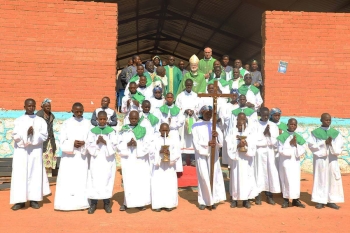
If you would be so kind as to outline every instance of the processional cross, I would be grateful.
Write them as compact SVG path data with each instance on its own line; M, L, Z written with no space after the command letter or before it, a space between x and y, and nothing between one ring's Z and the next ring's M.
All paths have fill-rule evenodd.
M200 93L199 92L198 97L212 97L213 99L213 107L212 126L212 131L216 131L217 117L217 99L221 97L231 97L231 95L229 94L222 94L218 93L219 89L218 84L218 80L214 81L214 92L212 93L206 93L208 94ZM210 182L212 194L213 196L213 181L215 153L216 148L215 147L211 147L210 162ZM216 137L212 136L212 141L216 141Z

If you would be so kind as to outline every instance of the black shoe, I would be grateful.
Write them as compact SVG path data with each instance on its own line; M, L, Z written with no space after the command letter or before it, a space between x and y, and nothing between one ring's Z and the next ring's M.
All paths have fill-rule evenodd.
M170 212L175 208L166 208L165 210L168 212Z
M261 202L261 198L260 193L259 195L255 197L255 204L257 205L261 205L262 203Z
M275 205L275 202L271 196L267 196L267 203L273 205Z
M92 204L88 210L88 214L93 214L95 211L97 207L96 205Z
M18 210L25 207L25 203L16 203L15 205L10 208L13 210Z
M199 205L199 207L197 207L201 210L203 210L207 207L204 205Z
M161 209L159 207L158 209L154 209L155 212L161 212Z
M237 201L236 200L232 200L231 203L230 207L232 208L236 208L237 206Z
M142 207L138 207L139 210L142 211L146 210L146 209L143 205Z
M299 199L293 199L292 204L292 206L296 206L301 208L305 208L305 205L301 203Z
M320 209L324 208L324 204L318 203L317 203L315 207L316 209Z
M217 210L217 205L215 204L211 206L213 207L211 209L215 210L216 208Z
M196 161L194 160L190 162L190 164L191 166L196 167Z
M285 198L284 197L284 202L282 203L281 208L288 208L289 206L289 200Z
M35 209L39 209L40 207L37 201L30 201L30 207L31 207Z
M128 206L122 205L121 205L119 210L122 211L126 211L127 207Z
M110 205L108 204L106 205L104 205L104 209L106 213L112 213L112 210Z
M334 203L327 203L327 205L325 206L338 210L340 207Z
M251 207L251 205L249 201L248 200L244 200L243 203L243 207L247 208L248 209L252 208Z

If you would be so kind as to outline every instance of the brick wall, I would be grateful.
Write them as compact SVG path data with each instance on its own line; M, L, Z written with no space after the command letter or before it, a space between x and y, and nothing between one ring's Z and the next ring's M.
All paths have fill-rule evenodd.
M350 76L350 14L338 13L285 12L275 11L267 11L263 16L262 34L264 43L264 47L262 52L265 82L265 106L270 107L280 107L286 116L308 116L319 117L322 112L329 112L332 116L346 118L350 118L350 84L347 80ZM286 75L277 72L279 60L287 61L289 63Z
M9 109L23 109L23 100L30 97L36 99L39 103L47 97L53 100L53 111L70 111L73 102L83 102L86 111L91 111L100 105L101 98L106 95L111 97L111 106L114 106L116 62L117 28L117 3L108 3L81 1L45 0L36 1L28 0L8 0L0 3L0 108ZM40 103L36 109L40 108Z

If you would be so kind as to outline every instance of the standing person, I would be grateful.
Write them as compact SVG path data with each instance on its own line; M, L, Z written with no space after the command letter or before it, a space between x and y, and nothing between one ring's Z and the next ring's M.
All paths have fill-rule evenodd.
M160 122L161 123L165 123L169 124L170 129L170 133L169 134L175 144L176 143L180 148L180 140L179 129L183 126L184 122L184 118L179 107L177 107L174 103L174 97L172 93L168 93L166 96L166 103L162 106L159 108L159 112L155 115L159 116ZM176 165L176 171L180 173L183 172L183 166L181 162L181 160L177 160ZM181 153L179 149L179 156L181 156Z
M205 105L210 106L210 104L212 104L213 99L210 97L200 97L199 100L199 106L203 106ZM225 98L219 98L217 101L217 107L218 105L217 111L219 112L221 111L221 107L225 105L226 102L227 104L227 99ZM208 84L207 87L207 93L210 93L208 94L214 93L214 84ZM218 91L220 93L221 93L219 89Z
M213 112L211 106L203 106L199 112L199 117L203 121L199 121L194 124L192 132L193 134L193 143L195 148L195 152L198 183L198 197L199 209L203 210L207 207L211 207L212 209L216 209L218 203L222 201L226 200L226 196L224 182L221 168L219 158L219 150L222 146L223 140L223 136L221 131L218 127L216 131L212 131L212 125L211 120ZM213 194L211 188L210 179L211 147L215 147L215 161L213 175L214 175L213 184ZM212 140L212 136L215 136L217 140Z
M330 127L332 119L330 114L324 112L321 116L321 120L322 126L312 131L311 137L307 144L313 154L313 178L314 176L313 184L312 197L311 201L317 203L315 207L318 209L324 208L324 205L331 208L336 209L341 208L334 203L344 203L344 195L341 174L338 162L338 157L342 152L344 140L340 132Z
M282 113L280 109L278 108L272 108L270 112L270 118L269 120L277 125L279 129L279 134L283 134L282 133L287 131L288 127L286 124L280 121L281 113Z
M226 74L226 80L228 81L232 79L233 77L233 67L229 65L228 66L229 60L229 55L223 55L222 58L222 64L223 70Z
M246 107L247 106L255 110L255 112L257 112L263 102L262 98L261 97L259 89L252 85L251 86L252 79L251 75L249 73L244 76L244 80L245 84L241 86L238 90L240 94L241 95L245 95L247 99Z
M46 169L46 172L48 177L52 177L52 170L56 168L57 158L55 153L56 151L56 145L53 128L53 122L55 118L55 117L51 111L51 100L47 98L42 102L41 107L42 109L37 112L36 115L42 118L46 121L47 125L48 136L47 140L43 143L43 162Z
M291 117L288 121L288 130L283 133L277 137L278 142L279 160L279 173L281 182L282 190L283 197L284 201L281 208L285 208L289 207L289 199L293 199L292 206L296 206L298 207L305 208L305 205L300 202L300 158L305 152L306 142L303 137L294 132L297 128L297 120Z
M240 72L238 68L233 68L233 72L232 85L232 89L238 89L243 85L245 84L244 79L240 76ZM228 81L230 81L229 79Z
M214 84L215 81L218 81L218 85L223 94L229 94L231 89L232 83L232 81L226 81L226 74L224 73L222 73L222 69L221 66L215 66L212 74L212 78L208 81L208 84Z
M153 90L153 96L150 98L151 108L150 112L154 114L157 114L160 107L164 105L165 103L165 99L162 94L163 92L163 91L162 87L156 86Z
M178 66L181 72L183 77L184 77L184 75L188 72L185 68L185 64L184 61L180 60L182 61L179 61Z
M242 76L243 77L250 72L246 70L242 67L242 61L240 59L236 59L234 62L234 68L238 68L240 72L240 73Z
M124 95L124 91L127 84L130 79L133 75L132 73L132 69L133 68L129 67L133 65L133 60L131 59L129 59L127 65L120 73L116 81L116 90L115 88L117 95L117 109L120 109L121 105L121 100ZM129 78L128 76L129 74ZM136 69L135 70L136 72Z
M190 61L190 71L186 73L180 84L177 95L176 96L184 90L185 90L185 83L187 79L192 79L193 83L193 87L192 91L193 91L196 93L205 93L206 87L206 78L205 78L203 73L198 69L198 65L199 61L198 57L195 55L194 55L190 58L189 63Z
M170 129L168 123L161 123L159 130L160 134L155 140L155 152L151 159L152 167L153 167L152 172L151 188L152 192L152 209L157 212L161 212L161 208L165 208L168 212L174 209L178 204L178 190L176 170L175 165L176 161L180 158L178 151L177 142L172 140L174 139L169 136ZM169 161L164 161L165 154L169 155ZM165 145L169 146L168 149L161 147Z
M166 71L166 75L168 79L167 82L166 93L170 92L173 93L177 93L180 84L183 76L179 68L175 66L175 59L173 56L169 56L168 59L168 65L164 66L164 67ZM175 98L176 100L176 95Z
M213 65L216 60L216 59L212 57L212 50L210 47L206 47L204 50L204 58L199 61L199 70L203 73L204 73L206 79L208 79L210 77L210 73L212 72Z
M251 70L250 65L251 64L246 63L244 66L244 69L249 72L250 72L250 68Z
M141 93L137 91L137 85L135 82L131 82L130 84L129 82L129 94L123 97L122 104L122 112L128 115L128 113L132 110L134 110L141 111L140 106L145 98Z
M152 86L153 81L148 72L145 72L145 70L143 66L142 65L138 65L137 68L137 74L134 75L130 80L125 89L125 91L124 96L128 96L130 94L129 91L129 85L133 82L137 84L139 84L139 81L141 76L145 76L147 80L146 82L146 86L149 87L151 84Z
M248 199L254 198L256 194L256 182L254 176L254 158L256 155L256 137L255 133L251 131L247 131L247 127L246 120L239 119L237 122L236 129L229 128L228 130L229 132L226 137L227 147L227 152L229 157L230 173L230 195L232 198L230 207L233 208L237 207L237 201L242 199L244 207L249 209L251 205Z
M151 105L150 101L146 100L143 100L141 108L142 108L142 112L140 112L139 117L140 117L139 122L139 124L147 129L151 135L153 135L158 132L160 123L160 121L157 116L153 115L155 114L150 113Z
M43 163L42 154L43 143L48 139L48 136L46 121L34 114L36 103L34 99L26 99L24 103L25 115L21 116L15 120L12 136L14 143L14 150L12 166L10 197L10 204L14 204L11 210L18 210L25 207L25 204L29 199L31 208L40 209L38 202L43 200L43 197L51 193L48 180Z
M149 161L149 156L150 148L152 148L151 142L152 138L148 133L145 127L138 124L139 120L139 113L136 111L130 111L129 118L130 124L124 125L118 135L117 147L117 151L121 158L121 164L123 177L124 195L124 203L120 207L120 211L124 211L128 208L139 208L139 210L146 210L145 206L151 204L151 177ZM135 175L135 171L137 171L137 175Z
M152 59L154 67L154 69L155 69L160 66L162 66L162 62L160 57L156 55L156 57L155 55Z
M153 88L159 86L157 87L161 87L164 92L164 96L167 91L168 81L168 77L167 77L165 68L162 66L158 66L156 70L156 74L157 74L154 80L153 81Z
M226 71L225 73L224 69L219 60L216 60L213 64L213 68L211 73L210 74L209 81L215 78L218 78L219 77L226 81L227 80L228 82L229 78L230 77L226 77ZM221 72L219 75L216 75L214 72L216 67L219 67Z
M147 78L144 76L140 76L139 83L137 89L138 92L145 96L145 99L149 100L153 95L153 85L149 84L147 84Z
M257 86L255 87L261 88L262 84L263 85L261 72L259 71L258 70L258 62L255 60L254 59L251 63L251 70L250 74L252 75L252 85Z
M155 67L153 61L147 61L145 64L146 72L151 79L152 83L153 82L156 76Z
M88 171L87 145L86 144L89 131L91 127L90 121L84 118L83 119L84 108L81 103L78 102L73 104L72 109L73 116L63 122L60 134L60 148L62 151L59 173L57 178L56 193L54 201L54 209L59 210L76 210L89 208L88 198L87 193Z
M87 146L87 150L91 156L90 165L88 197L91 203L87 214L93 214L97 207L97 203L99 199L102 199L104 203L104 209L106 213L113 213L110 204L110 199L113 195L113 191L116 168L115 160L117 139L114 129L107 125L108 118L106 111L100 111L97 115L98 125L91 129L88 135Z
M180 108L181 114L183 114L185 118L185 123L180 129L181 147L181 151L183 155L182 163L185 167L186 163L187 157L190 157L190 162L191 166L195 166L195 160L193 143L192 130L192 125L197 121L197 117L199 105L199 99L196 93L192 91L193 83L191 79L185 81L186 89L177 96L176 102L176 106Z
M115 111L113 109L109 108L110 100L110 98L106 96L101 99L101 107L96 109L92 114L91 123L94 126L98 126L97 115L97 113L101 111L105 111L107 115L107 125L110 126L117 126L118 121L117 118Z
M263 107L260 111L261 117L257 125L257 139L256 143L257 147L257 154L255 157L255 177L257 184L257 188L258 194L255 200L256 205L261 205L261 199L260 192L265 191L267 198L267 203L275 206L275 202L273 199L273 193L280 193L280 182L276 164L275 161L275 150L277 150L277 138L280 134L276 125L268 121L269 115L269 108Z

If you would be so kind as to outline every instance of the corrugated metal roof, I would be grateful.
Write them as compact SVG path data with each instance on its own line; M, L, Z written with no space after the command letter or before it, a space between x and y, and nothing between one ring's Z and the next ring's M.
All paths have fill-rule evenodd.
M163 59L170 55L174 55L178 62L181 58L187 62L189 57L195 54L202 58L204 45L212 48L214 57L219 58L224 54L230 55L232 62L236 58L241 58L243 63L255 58L260 62L262 42L261 33L262 13L267 10L328 12L350 12L350 0L239 0L235 1L229 0L194 0L190 1L184 0L118 0L118 19L119 23L118 30L118 68L125 66L129 58L135 54L140 54L143 60L150 59L157 54Z

